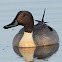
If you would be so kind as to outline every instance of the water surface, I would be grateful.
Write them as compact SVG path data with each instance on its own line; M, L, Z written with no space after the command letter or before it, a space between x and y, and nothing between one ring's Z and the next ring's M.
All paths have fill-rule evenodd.
M22 26L15 27L7 30L3 29L3 26L12 22L16 15L18 11L25 10L29 11L33 14L34 20L36 19L41 20L43 13L45 7L46 9L45 19L44 20L49 23L47 24L49 25L56 30L59 36L59 46L57 46L57 48L53 50L54 51L54 55L52 51L52 54L49 58L45 59L47 60L42 59L38 59L35 55L34 52L35 54L36 48L33 48L32 53L33 51L34 56L33 54L34 60L34 62L61 62L62 60L62 0L1 0L0 3L0 62L25 62L25 59L22 57L21 57L14 52L12 42L14 37L17 33L22 27ZM42 49L42 47L40 53L44 53ZM51 49L48 49L48 51L51 51ZM47 52L47 48L46 46L46 50ZM36 21L35 24L37 23Z

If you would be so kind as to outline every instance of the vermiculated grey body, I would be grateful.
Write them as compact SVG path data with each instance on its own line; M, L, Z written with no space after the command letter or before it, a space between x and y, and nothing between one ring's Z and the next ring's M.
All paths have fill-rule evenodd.
M18 34L16 34L16 36L14 37L14 39L13 39L13 46L18 46L18 47L36 47L36 46L51 45L52 44L58 43L59 39L57 32L54 29L49 26L46 23L48 22L44 22L44 15L45 15L45 10L44 10L44 13L41 21L38 20L36 20L38 22L38 24L34 25L34 19L32 15L29 11L19 11L18 13L14 19L13 22L5 26L4 26L5 29L11 28L11 27L14 27L19 25L21 25L25 27L23 28L18 32ZM25 42L28 41L28 42ZM29 39L27 40L27 39Z
M52 28L46 24L39 23L34 26L34 30L33 30L33 39L35 43L37 46L43 46L43 45L51 45L51 44L54 44L59 42L59 38L57 32ZM24 28L21 29L18 33L18 34L16 34L16 36L14 37L14 39L13 39L13 44L14 44L14 46L18 46L19 45L19 42L21 38L23 37L23 34L24 34ZM49 28L50 27L50 28ZM51 28L51 29L50 28ZM51 30L52 29L52 30ZM27 41L27 40L26 41Z

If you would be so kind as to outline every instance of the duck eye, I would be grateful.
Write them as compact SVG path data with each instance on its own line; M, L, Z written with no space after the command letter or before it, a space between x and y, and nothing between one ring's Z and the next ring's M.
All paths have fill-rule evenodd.
M25 17L25 14L22 16Z

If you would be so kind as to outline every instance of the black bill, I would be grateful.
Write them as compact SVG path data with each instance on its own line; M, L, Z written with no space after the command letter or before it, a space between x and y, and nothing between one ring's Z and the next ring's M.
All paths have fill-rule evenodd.
M18 23L16 19L13 19L15 20L11 23L3 27L5 29L11 28L19 25L18 24Z

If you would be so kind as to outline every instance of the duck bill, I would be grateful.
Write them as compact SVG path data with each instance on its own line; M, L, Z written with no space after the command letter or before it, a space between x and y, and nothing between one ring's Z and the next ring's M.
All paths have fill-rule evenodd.
M11 23L3 27L5 29L11 28L17 26L18 26L18 24L17 20L13 19L15 20Z

